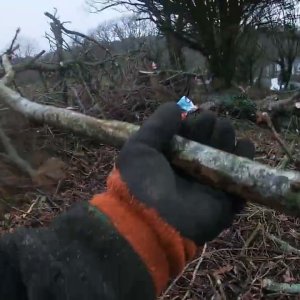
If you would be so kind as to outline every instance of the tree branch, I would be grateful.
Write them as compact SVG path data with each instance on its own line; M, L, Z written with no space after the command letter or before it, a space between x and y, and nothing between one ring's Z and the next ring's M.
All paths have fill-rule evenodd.
M270 130L272 131L273 135L286 154L288 156L289 160L294 161L294 159L290 151L283 140L278 133L274 127L274 126L270 117L268 113L264 112L262 113L262 117L267 124Z
M262 164L247 159L223 152L213 148L176 136L172 142L171 163L192 176L199 181L204 182L214 187L236 195L247 201L258 203L285 213L294 216L300 217L300 173L291 171L286 171L274 169ZM133 133L137 131L139 127L129 123L111 120L101 120L69 110L41 104L33 102L23 97L16 92L4 85L3 80L0 83L0 101L3 101L13 109L21 113L29 119L43 124L43 123L89 137L106 144L120 148Z
M13 81L15 74L15 72L9 60L8 54L4 54L2 57L2 63L5 73L4 77L1 79L1 83L4 85L8 85Z
M8 50L5 52L10 55L11 54L18 48L18 45L14 46L15 43L17 39L18 34L19 34L21 29L19 28L17 28L17 29L14 36L10 46Z
M300 255L300 250L292 246L286 242L282 240L271 234L267 233L267 235L271 240L275 242L279 245L281 250L285 253L289 253L293 254Z
M64 27L62 23L59 23L60 28L66 33L70 35L74 35L79 36L87 40L96 44L97 45L107 53L108 53L111 57L112 55L108 48L107 48L100 43L96 40L95 39L84 34L76 31L70 30ZM48 12L43 13L49 18L55 22L58 22L57 18Z
M262 283L263 288L269 291L282 293L299 294L300 292L300 284L298 283L282 283L276 282L270 279L264 279Z

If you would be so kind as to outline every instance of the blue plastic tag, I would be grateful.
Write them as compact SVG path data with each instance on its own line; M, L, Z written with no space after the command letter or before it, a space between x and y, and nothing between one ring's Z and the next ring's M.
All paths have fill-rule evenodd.
M185 96L183 96L177 103L183 110L187 112L191 112L197 110L198 107L194 105L194 104L190 99Z

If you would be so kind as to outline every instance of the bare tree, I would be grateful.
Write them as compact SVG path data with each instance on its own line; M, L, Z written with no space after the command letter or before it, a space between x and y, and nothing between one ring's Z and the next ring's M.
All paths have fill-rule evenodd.
M157 37L157 31L156 27L154 23L147 19L141 18L137 15L134 14L115 19L108 22L101 23L96 29L90 33L100 42L108 46L114 43L121 42L123 50L128 51L135 50L141 47L141 44L145 44L149 37Z
M142 18L140 15L132 14L106 22L99 24L96 29L90 31L91 36L107 47L113 52L118 54L123 53L125 54L134 51L139 51L143 53L145 59L145 63L150 67L153 61L159 64L161 64L165 56L162 55L166 49L165 39L160 35L155 24L148 19Z
M170 51L177 53L176 57L180 56L180 52L184 46L188 47L201 52L208 60L211 71L215 76L215 78L220 78L228 86L230 85L235 73L239 48L237 43L241 34L243 34L243 28L248 25L255 26L265 25L268 21L267 14L271 15L276 14L276 6L282 7L286 10L292 9L295 1L291 0L242 0L238 1L234 0L222 1L216 0L212 1L176 0L173 1L169 0L164 1L156 0L152 1L140 0L86 0L90 6L98 11L102 11L110 7L124 6L133 11L147 15L151 20L157 24L159 30L164 33L168 42Z
M91 35L100 42L108 47L110 43L112 43L114 39L113 26L114 23L111 21L107 22L104 22L98 25L96 29L92 30L91 31Z
M280 66L280 79L281 85L283 85L285 89L288 87L291 78L293 66L294 62L299 51L299 46L300 38L299 33L296 29L290 28L286 29L282 32L278 32L274 35L272 40L277 51L277 59L273 60Z
M142 4L137 2L147 2L145 1L131 1L131 0L127 2L115 0L101 1L89 0L85 0L91 7L97 11L103 11L99 6L104 5L104 9L107 7L115 6L124 5L132 11L137 15L141 15L144 20L146 18L150 19L152 23L156 24L157 29L164 34L166 40L167 46L169 53L170 65L174 68L184 69L185 65L185 61L183 52L184 44L170 31L165 29L174 27L174 32L179 32L183 31L185 23L184 24L183 16L179 15L174 18L172 11L168 8L169 4L168 1L163 1L159 4L163 7L159 11L155 11L148 10L148 7L146 3ZM157 4L156 1L153 7Z
M260 72L258 70L261 66L263 61L266 57L265 53L266 49L264 44L261 39L261 34L260 30L251 27L246 30L242 36L239 41L239 54L237 60L236 74L235 75L237 82L241 83L245 83L251 86L254 84L255 75Z
M300 33L298 28L298 24L299 17L298 8L296 7L287 14L283 9L279 11L277 19L275 23L270 22L270 26L267 32L268 36L275 51L272 60L280 66L280 86L282 86L286 89L288 86L291 78L294 62L296 58L299 53L300 47Z
M20 57L31 57L35 56L38 52L38 42L34 39L27 37L23 36L19 36L18 39L19 44L19 48L16 54Z

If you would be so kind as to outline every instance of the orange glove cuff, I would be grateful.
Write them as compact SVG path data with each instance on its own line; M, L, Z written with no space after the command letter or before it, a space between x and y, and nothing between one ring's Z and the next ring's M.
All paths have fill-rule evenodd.
M109 176L107 180L107 192L95 196L90 200L90 204L96 207L108 216L118 231L130 244L134 250L142 259L151 275L156 288L157 295L161 293L166 287L169 279L182 271L188 261L189 261L195 256L197 248L192 241L182 237L175 229L163 220L155 209L149 208L135 198L131 195L118 170L114 169Z

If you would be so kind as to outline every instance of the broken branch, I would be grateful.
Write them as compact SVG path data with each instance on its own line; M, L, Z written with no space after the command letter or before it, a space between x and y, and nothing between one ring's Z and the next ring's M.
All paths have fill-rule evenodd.
M297 249L286 242L282 240L271 234L267 234L268 237L273 241L277 243L280 247L280 248L283 252L296 254L299 255L300 255L300 250L298 249Z
M235 195L247 201L254 202L290 215L300 217L300 173L291 171L278 170L251 160L233 155L186 139L178 136L175 136L172 142L171 163L196 179L206 183L214 187ZM40 123L45 124L86 136L103 143L120 148L131 135L137 131L139 127L129 123L112 120L101 120L69 110L41 104L30 101L0 82L0 100L4 102L13 109L21 113L29 119Z
M283 158L280 163L277 167L278 169L282 169L286 168L286 167L290 161L290 157L286 154ZM291 155L293 154L295 146L295 140L293 140L291 146L289 147L289 151Z
M266 99L261 101L259 105L260 107L260 111L270 112L283 111L290 110L296 107L297 109L297 104L299 101L300 96L300 92L298 91L291 96L289 98L276 101L275 102L272 98L268 98Z
M276 292L294 294L299 294L300 292L300 284L294 283L279 283L274 281L270 279L264 279L262 284L263 288L269 291Z
M22 29L18 28L17 29L14 36L10 46L6 53L9 54L11 54L17 49L15 48L19 46L14 46L15 43L17 39L17 37L21 30Z
M5 71L5 76L0 80L3 85L8 85L13 81L15 74L14 70L11 64L10 63L9 58L7 54L6 54L2 56L2 61L3 67Z
M288 157L290 161L293 161L293 157L285 143L282 139L278 133L275 129L270 117L268 113L264 112L263 111L262 116L270 129L272 132L275 138L278 142Z
M0 142L3 146L6 152L6 155L9 159L11 161L23 171L31 177L35 177L35 171L28 162L21 158L15 149L12 145L8 137L2 129L0 126Z
M44 15L51 19L53 22L57 23L60 28L66 33L70 35L80 36L81 37L87 40L96 44L97 45L107 53L111 56L113 56L112 55L107 47L104 46L96 40L95 39L84 34L76 31L70 30L64 27L63 24L64 23L59 22L57 18L53 15L48 12L45 12Z

